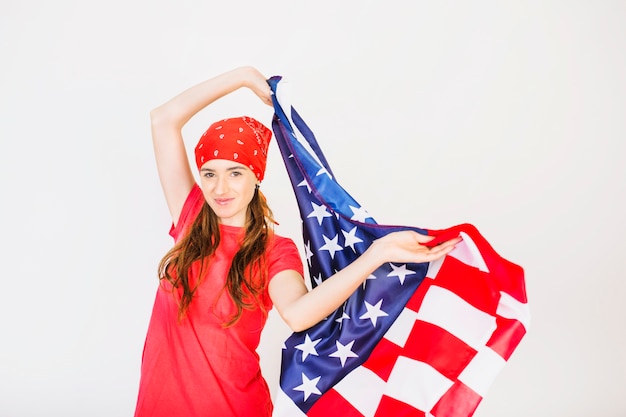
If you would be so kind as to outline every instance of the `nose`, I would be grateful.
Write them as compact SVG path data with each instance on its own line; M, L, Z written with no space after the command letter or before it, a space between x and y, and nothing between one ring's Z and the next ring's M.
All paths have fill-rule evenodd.
M229 189L228 181L227 177L221 176L216 179L215 189L214 190L216 194L221 195L226 193Z

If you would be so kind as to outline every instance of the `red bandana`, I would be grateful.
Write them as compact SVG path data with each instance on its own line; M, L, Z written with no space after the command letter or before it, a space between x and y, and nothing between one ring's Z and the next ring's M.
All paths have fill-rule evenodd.
M263 179L267 160L267 152L272 134L271 130L255 119L247 116L225 119L214 123L205 131L195 148L195 156L198 169L206 162L213 159L225 159L240 163L251 169L260 182Z

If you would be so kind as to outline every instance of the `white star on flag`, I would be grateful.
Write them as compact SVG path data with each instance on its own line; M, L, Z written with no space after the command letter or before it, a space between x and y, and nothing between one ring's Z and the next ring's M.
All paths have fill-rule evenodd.
M310 355L318 356L315 346L322 340L321 338L314 341L311 340L308 334L306 333L305 342L294 347L302 352L302 361L306 360L309 354Z
M356 226L348 232L341 230L345 240L345 247L349 247L356 253L354 246L356 243L360 243L364 241L356 236L357 227Z
M346 345L344 345L337 341L336 342L337 351L329 355L331 357L336 357L340 358L341 364L343 368L348 357L354 358L359 356L352 351L352 345L354 344L354 340Z
M293 390L300 391L304 393L304 401L306 401L311 394L322 395L316 385L319 381L321 377L319 376L310 380L303 372L302 374L302 384L294 388Z
M312 202L311 203L313 207L313 211L307 216L307 218L316 217L320 226L321 226L323 219L323 218L332 216L331 214L327 212L326 207L327 206L321 205L317 205L316 203Z
M322 278L322 274L320 272L317 276L313 276L314 282L317 284L315 285L319 285L323 282Z
M304 180L298 184L299 187L306 186L308 193L310 194L312 190L309 184L306 180Z
M363 284L363 289L365 289L367 281L369 280L373 280L378 278L373 274L370 274L363 283L362 286Z
M346 314L345 311L341 314L343 315L335 320L335 321L340 324L342 324L343 320L350 319L349 315Z
M311 259L313 256L314 255L310 247L310 241L306 243L305 250L305 256L308 264L310 268L311 266Z
M332 260L333 258L334 260L334 254L338 251L340 251L344 249L337 243L338 241L338 235L337 235L332 239L330 239L324 235L322 235L323 238L325 242L325 244L318 249L321 250L325 250L329 252Z
M346 314L344 310L341 317L335 320L336 322L341 323L342 323L342 321L346 319L350 319L349 315Z
M399 279L401 284L403 285L406 276L409 275L415 274L415 271L410 270L406 268L406 264L404 264L400 267L398 267L390 262L390 265L392 268L394 270L387 275L389 277L397 276Z
M316 176L319 176L325 174L332 180L332 177L325 167L321 167L317 173Z
M358 318L363 319L370 319L375 328L377 322L377 318L380 317L388 316L388 314L381 310L382 300L381 298L375 305L372 305L366 301L364 302L367 310L368 311Z
M372 218L364 207L354 207L350 205L349 204L349 208L353 211L353 215L350 219L363 223L368 218Z

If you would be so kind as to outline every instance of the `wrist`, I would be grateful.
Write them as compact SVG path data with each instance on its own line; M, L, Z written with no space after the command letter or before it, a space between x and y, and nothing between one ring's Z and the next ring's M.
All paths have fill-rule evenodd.
M386 262L388 258L386 252L386 245L379 239L373 242L363 255L368 261L371 265L374 270Z
M258 76L258 71L254 67L250 66L243 66L236 69L237 73L240 78L242 87L252 88L254 79Z

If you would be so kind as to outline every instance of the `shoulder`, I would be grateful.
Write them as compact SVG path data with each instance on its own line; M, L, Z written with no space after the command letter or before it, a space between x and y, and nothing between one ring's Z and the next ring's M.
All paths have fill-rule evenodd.
M286 237L273 233L271 233L268 239L267 251L272 252L288 250L292 251L298 251L297 247L294 241L290 238Z
M294 241L291 238L280 235L273 232L272 231L269 235L269 241L268 239L269 246L276 245L280 245L291 244L295 245Z
M200 212L204 204L204 197L201 188L196 184L194 184L187 197L177 222L172 224L170 230L170 235L177 241L184 235L189 226L191 226Z
M293 269L303 274L303 266L299 251L296 245L292 239L272 233L269 238L267 249L267 258L270 265L270 269L276 268L275 272L285 269Z

